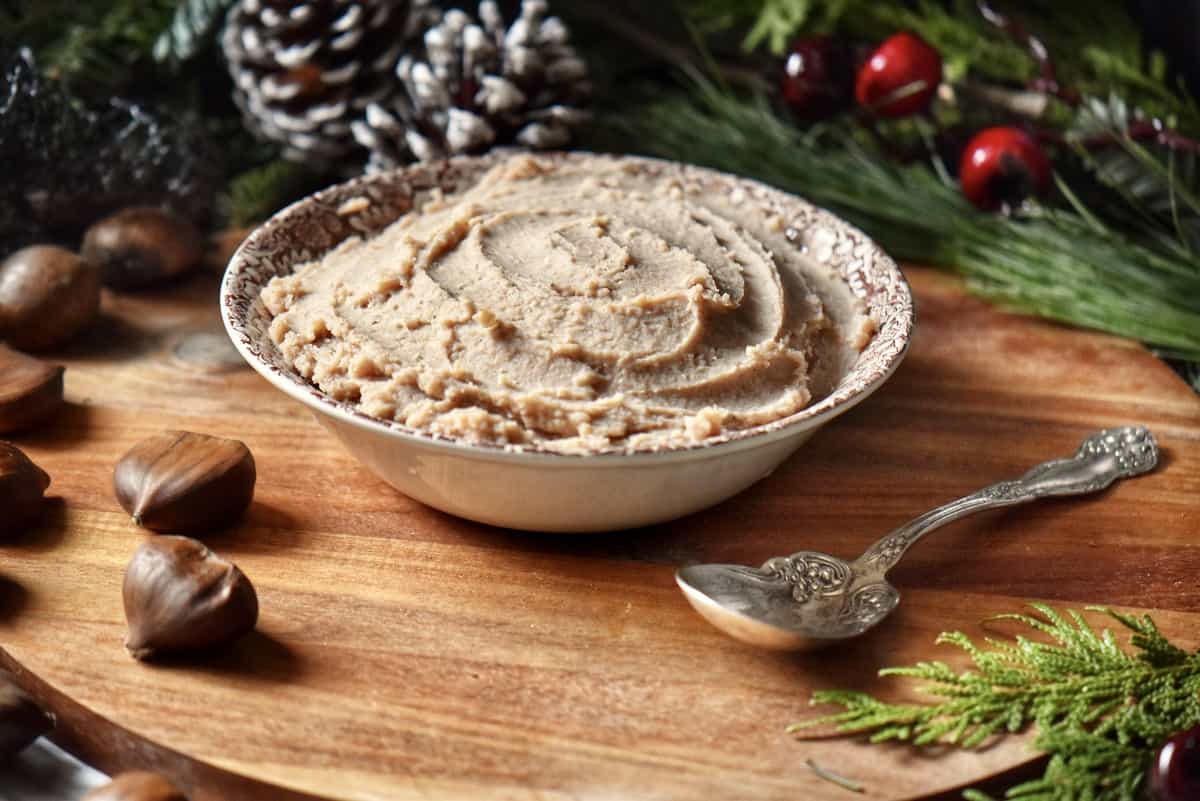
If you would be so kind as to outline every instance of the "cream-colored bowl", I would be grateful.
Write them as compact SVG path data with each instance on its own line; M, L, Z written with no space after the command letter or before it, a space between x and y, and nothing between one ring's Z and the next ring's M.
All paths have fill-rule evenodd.
M376 233L410 210L414 197L437 188L447 193L469 185L502 156L494 155L457 159L358 178L317 193L279 212L249 236L232 258L221 288L222 318L235 345L252 367L287 395L311 408L320 424L336 436L350 452L396 489L426 504L458 516L505 527L540 531L575 532L623 529L677 518L723 501L771 473L824 424L868 397L896 369L906 352L913 324L912 293L893 260L857 229L802 200L759 183L696 167L654 162L714 192L740 193L780 210L788 224L788 238L808 258L834 266L855 295L862 298L878 329L858 360L830 394L800 412L765 425L733 433L697 446L653 453L572 455L464 443L370 417L326 395L288 365L267 333L271 317L258 296L268 281L324 254L349 237ZM595 158L564 153L547 156L556 159Z

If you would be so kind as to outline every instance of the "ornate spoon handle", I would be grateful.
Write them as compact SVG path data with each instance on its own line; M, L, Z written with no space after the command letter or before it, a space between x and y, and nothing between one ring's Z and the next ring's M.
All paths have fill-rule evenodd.
M1024 503L1043 497L1087 494L1106 488L1118 479L1137 475L1153 469L1158 460L1158 446L1148 428L1137 426L1103 430L1088 437L1073 457L1046 462L1035 467L1018 479L997 483L965 497L937 508L896 529L872 545L854 564L856 571L882 576L898 563L908 549L927 533L948 523L979 511Z

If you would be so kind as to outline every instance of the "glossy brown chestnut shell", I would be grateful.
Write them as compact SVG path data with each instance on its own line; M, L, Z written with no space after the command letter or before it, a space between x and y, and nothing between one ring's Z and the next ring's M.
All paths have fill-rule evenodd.
M81 250L83 257L100 268L104 285L117 289L134 289L162 283L187 273L199 264L204 255L204 243L195 226L187 220L165 211L151 207L135 207L125 209L94 224L86 232Z
M229 525L241 517L252 500L256 479L255 463L249 449L239 441L190 432L168 431L141 441L122 457L114 470L114 488L117 499L138 525L160 532L197 533Z
M0 440L0 535L16 534L34 523L41 512L45 491L50 483L50 476L35 464L18 447Z
M64 367L57 365L52 365L0 344L0 434L26 430L49 418L60 409L63 403L63 381Z
M140 660L173 654L197 653L221 647L250 632L258 621L258 599L252 584L236 565L222 558L194 539L176 536L154 536L146 540L136 551L126 569L123 586L123 600L128 629L125 645L130 654Z
M97 269L74 253L56 246L40 245L19 250L0 263L0 339L22 351L48 350L63 345L97 317L100 304L100 277Z

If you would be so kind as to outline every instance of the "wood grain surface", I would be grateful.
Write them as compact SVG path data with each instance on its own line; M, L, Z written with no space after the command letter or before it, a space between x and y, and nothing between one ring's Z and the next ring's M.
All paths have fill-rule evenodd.
M984 634L978 621L1035 597L1077 606L1104 603L1155 609L1163 628L1186 644L1200 645L1200 400L1172 372L1137 345L1002 313L965 296L950 277L908 269L918 300L918 333L905 365L873 398L823 430L775 475L717 508L671 524L619 534L547 536L497 530L436 513L394 492L345 454L305 410L223 356L215 301L216 270L169 291L107 297L103 321L63 357L69 406L54 425L15 440L53 476L52 499L39 529L0 545L0 659L59 716L58 740L104 769L152 768L171 774L196 801L444 799L842 799L854 796L812 774L807 759L861 782L869 799L913 798L972 783L1031 758L1024 742L1013 739L979 753L928 753L843 739L797 742L783 728L807 714L810 691L839 685L898 695L904 691L873 676L880 666L956 655L932 641L945 628ZM672 582L676 566L701 560L751 563L806 547L851 557L886 530L941 502L1073 450L1094 429L1136 422L1151 425L1166 453L1164 468L1092 498L1048 502L965 520L925 540L891 576L905 598L894 619L858 642L814 655L755 652L720 635L692 613ZM259 632L212 659L153 666L125 655L120 587L124 565L143 536L116 505L110 485L113 464L137 440L170 427L241 439L253 450L260 474L256 499L244 524L206 540L240 565L258 587L262 611Z

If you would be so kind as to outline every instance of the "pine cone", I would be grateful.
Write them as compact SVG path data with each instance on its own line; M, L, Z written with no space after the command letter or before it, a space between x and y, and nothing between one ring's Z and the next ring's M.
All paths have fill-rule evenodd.
M229 13L221 43L235 86L234 98L249 126L259 136L283 144L285 156L297 161L333 162L356 148L349 122L363 114L367 104L385 97L395 84L394 68L407 40L430 21L430 0L238 0Z
M397 63L398 89L389 99L367 105L365 118L351 124L355 139L372 153L367 170L384 169L415 160L429 160L462 153L481 152L499 143L514 143L535 149L558 148L568 144L573 131L591 117L581 106L592 93L585 64L568 43L569 31L558 17L547 17L545 0L523 0L519 18L507 28L495 1L485 0L478 7L479 22L461 10L451 10L425 32L423 59L404 54Z

